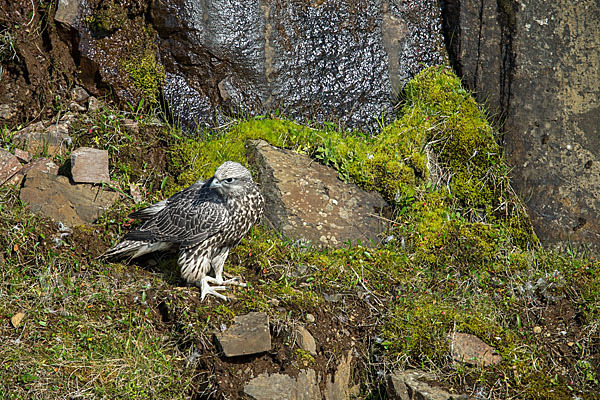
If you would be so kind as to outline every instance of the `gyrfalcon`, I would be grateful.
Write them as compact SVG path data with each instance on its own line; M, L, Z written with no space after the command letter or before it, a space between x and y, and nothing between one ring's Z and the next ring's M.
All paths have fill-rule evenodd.
M264 210L264 200L248 169L236 162L228 161L218 167L213 177L204 182L200 180L167 199L132 213L128 217L145 221L140 227L127 233L121 242L108 250L102 257L109 258L126 257L135 258L148 253L178 248L178 263L181 268L182 277L189 283L195 284L200 287L202 301L209 293L226 301L227 297L217 292L226 289L226 285L246 286L237 279L222 280L223 268L229 252L261 218ZM211 268L214 272L214 277L208 276ZM209 286L209 282L218 286Z

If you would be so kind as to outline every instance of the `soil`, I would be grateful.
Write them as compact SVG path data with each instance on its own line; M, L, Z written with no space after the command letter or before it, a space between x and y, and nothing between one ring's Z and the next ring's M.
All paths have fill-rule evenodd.
M68 98L68 91L76 80L77 72L70 40L64 41L60 36L69 37L68 33L55 25L53 19L54 10L49 8L54 2L37 0L29 1L0 0L0 61L1 65L0 76L0 104L9 106L9 111L0 116L0 126L6 126L11 129L28 122L49 118L55 114L56 98Z

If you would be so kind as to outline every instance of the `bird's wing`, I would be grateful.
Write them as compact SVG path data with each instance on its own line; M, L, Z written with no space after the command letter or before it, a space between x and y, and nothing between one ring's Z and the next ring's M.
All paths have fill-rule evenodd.
M145 222L139 229L131 231L125 235L125 239L134 240L156 241L180 243L184 247L196 244L220 232L228 224L230 216L222 198L219 194L208 188L210 182L202 186L191 187L169 198L163 209L150 219Z
M152 218L166 207L168 203L177 202L179 198L184 197L188 195L192 192L196 191L203 186L204 182L202 181L197 181L197 182L181 191L175 194L169 198L144 208L138 210L128 215L128 217L134 219L147 220Z

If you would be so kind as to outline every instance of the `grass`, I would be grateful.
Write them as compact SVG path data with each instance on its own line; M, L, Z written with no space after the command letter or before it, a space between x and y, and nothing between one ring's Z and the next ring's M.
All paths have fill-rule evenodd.
M138 206L126 195L92 227L77 227L64 236L53 222L31 214L18 200L18 188L0 188L0 262L0 398L236 398L250 374L285 370L292 373L308 365L325 376L352 344L362 356L357 362L362 398L383 399L381 375L398 368L419 368L437 373L446 386L482 399L550 399L593 398L600 389L598 375L600 336L600 262L584 254L550 252L539 248L518 199L508 185L506 170L483 114L457 80L444 69L430 69L411 83L398 121L386 126L379 137L343 131L334 126L307 127L290 121L265 117L243 120L216 134L189 137L172 125L157 125L153 115L134 107L127 112L105 107L96 113L82 115L72 131L76 144L108 149L111 161L111 177L126 193L130 183L140 185L145 202L161 199L199 178L209 176L221 162L230 158L247 164L245 139L261 139L311 156L337 169L341 178L382 193L394 207L392 234L394 239L377 248L352 247L318 250L281 238L264 227L255 227L228 258L225 270L248 281L248 288L232 288L233 301L225 303L213 299L201 304L197 288L181 288L175 260L166 256L131 264L102 262L96 258L131 226L125 215ZM228 360L219 356L211 335L232 324L233 317L251 311L267 311L272 323L274 352L246 360ZM453 332L472 333L496 348L504 360L497 366L482 368L451 360L448 338ZM290 328L305 323L317 341L319 354L313 357L300 350L289 337ZM125 127L125 118L136 120L137 130ZM24 312L23 320L15 327L10 318ZM466 159L454 160L454 154L470 154ZM317 318L314 324L307 323L307 313ZM432 185L432 170L439 179ZM455 147L470 146L465 153ZM464 131L468 138L455 137Z

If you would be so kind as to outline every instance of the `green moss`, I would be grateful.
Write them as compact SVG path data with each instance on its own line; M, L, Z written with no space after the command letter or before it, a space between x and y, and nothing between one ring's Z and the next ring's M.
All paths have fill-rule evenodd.
M133 84L139 91L141 96L146 99L149 103L157 103L162 86L165 79L165 73L164 68L157 60L155 54L156 50L153 45L142 49L138 49L135 55L124 60L122 64L123 70L127 73Z
M84 24L91 30L94 35L101 36L106 36L116 31L122 27L127 20L127 12L123 6L113 1L108 1L103 3L101 7L93 12L92 14L84 18Z

